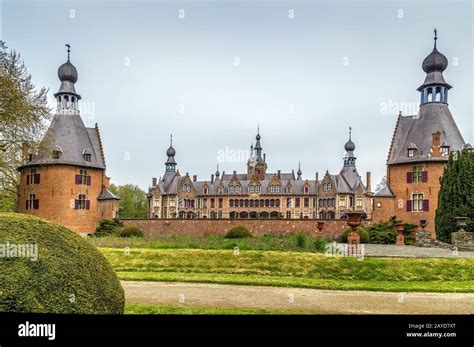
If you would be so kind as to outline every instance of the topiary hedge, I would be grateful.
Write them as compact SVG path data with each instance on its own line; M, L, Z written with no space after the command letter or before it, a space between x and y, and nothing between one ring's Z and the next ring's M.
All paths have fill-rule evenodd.
M102 254L92 245L76 233L64 227L33 216L10 213L0 213L0 312L80 313L85 314L122 314L124 310L124 292L117 277L110 264ZM13 257L11 253L16 245L28 245L31 252L37 244L37 259L34 260L34 251L21 257ZM11 254L5 253L8 248Z
M138 227L134 226L129 226L131 227L126 227L118 229L116 233L117 236L122 237L143 237L144 235L143 231Z
M236 238L245 238L252 237L252 236L249 230L246 228L242 226L237 226L229 230L225 236L225 238L231 238L229 239Z

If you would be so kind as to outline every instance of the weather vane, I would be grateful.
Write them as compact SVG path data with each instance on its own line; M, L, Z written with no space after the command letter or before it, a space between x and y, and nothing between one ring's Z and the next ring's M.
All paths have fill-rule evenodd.
M67 46L68 60L70 59L70 46L71 48L70 44L65 44L66 48Z
M436 49L437 35L437 30L435 27L434 32L434 46Z

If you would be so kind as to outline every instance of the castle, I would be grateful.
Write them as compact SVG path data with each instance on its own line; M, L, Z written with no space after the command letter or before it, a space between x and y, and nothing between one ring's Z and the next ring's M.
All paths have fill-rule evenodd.
M160 179L154 178L147 194L149 218L158 219L339 219L350 210L360 210L375 221L386 220L395 215L405 222L426 224L435 238L434 222L441 177L450 153L461 150L472 150L472 146L465 142L448 108L448 92L451 88L442 75L448 64L447 58L437 50L435 33L434 48L421 65L427 76L419 89L421 100L418 115L398 116L390 147L387 162L387 185L375 194L371 193L371 175L368 171L364 183L356 169L355 145L350 135L344 146L345 154L341 171L337 174L324 173L320 178L318 172L310 179L303 179L301 168L296 172L267 172L267 162L261 143L261 134L257 131L255 146L251 146L246 173L220 173L219 169L206 180L197 180L197 176L183 175L177 170L176 153L171 140L166 154L165 171ZM40 216L62 224L78 232L88 233L93 232L99 220L118 217L119 198L108 190L109 179L106 175L105 157L98 127L86 128L79 114L78 103L81 98L74 89L79 75L70 61L68 47L68 61L59 67L58 76L61 82L60 89L55 95L57 102L56 113L37 153L27 153L23 165L18 168L20 172L19 212Z
M176 152L171 143L166 153L165 172L159 180L153 178L148 194L149 218L191 218L206 219L241 218L330 219L339 219L345 212L356 209L365 211L370 218L372 207L371 177L368 171L365 185L356 169L355 145L350 137L344 147L346 152L340 174L332 175L327 171L319 180L319 173L315 174L314 179L303 179L301 168L296 172L267 172L267 161L261 143L261 134L257 131L255 146L251 147L246 173L237 173L235 170L232 174L220 173L218 169L208 180L198 181L196 176L190 177L188 173L183 177L176 169L177 164L175 160Z
M85 127L80 115L78 104L81 97L75 90L75 84L79 78L76 68L70 61L70 50L68 44L68 60L58 68L58 77L61 82L59 91L54 95L57 101L57 107L53 120L42 141L36 154L30 151L24 153L24 163L18 169L20 173L19 205L17 211L42 217L61 224L77 232L84 233L90 233L94 231L99 220L115 218L119 210L119 198L108 190L109 179L106 175L106 164L102 142L97 124L92 128Z

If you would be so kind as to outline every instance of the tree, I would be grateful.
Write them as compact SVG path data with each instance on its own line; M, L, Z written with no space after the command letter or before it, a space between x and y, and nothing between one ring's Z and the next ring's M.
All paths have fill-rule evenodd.
M451 242L451 233L457 230L455 221L455 217L466 216L470 218L466 231L474 231L474 152L462 151L451 153L448 163L440 180L441 186L438 198L438 208L436 211L436 219L435 219L437 238L442 241Z
M117 185L112 184L108 187L110 191L120 197L120 218L147 218L148 203L145 193L141 188L136 185L129 184L123 185Z
M47 90L43 88L36 90L31 81L31 77L20 55L14 51L8 51L4 42L0 40L0 210L14 210L17 206L19 183L19 173L16 168L22 163L26 149L33 151L38 148L50 116L50 111L47 105Z

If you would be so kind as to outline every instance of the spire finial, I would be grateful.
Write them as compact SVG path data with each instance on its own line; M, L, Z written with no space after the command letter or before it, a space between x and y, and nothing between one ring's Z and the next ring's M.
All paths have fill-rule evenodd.
M257 134L259 134L259 124L257 127Z
M66 48L67 46L68 59L67 59L69 62L70 58L70 46L71 48L70 44L65 44Z
M299 161L298 165L299 171L301 168L301 161Z
M349 140L351 140L351 136L352 128L350 125L349 130Z
M434 47L436 50L436 43L438 38L437 37L437 30L435 27L434 32Z
M171 133L170 135L170 147L172 147L172 139L173 135Z

